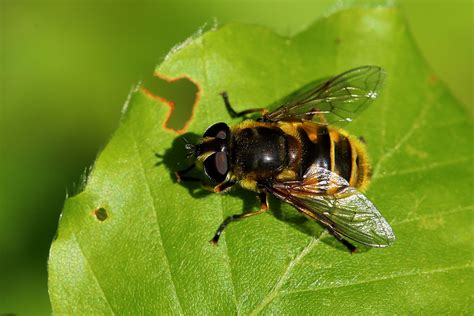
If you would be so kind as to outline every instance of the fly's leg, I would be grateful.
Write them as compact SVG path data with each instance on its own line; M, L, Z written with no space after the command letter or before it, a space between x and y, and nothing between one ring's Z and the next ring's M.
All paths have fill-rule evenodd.
M232 107L229 100L227 92L222 92L221 95L222 96L227 110L230 116L233 118L245 116L245 115L257 112L264 114L266 113L266 109L262 108L257 108L245 110L240 112L236 112Z
M327 122L326 117L325 117L323 112L320 112L317 114L320 120L320 124L321 123L325 125L327 124Z
M356 247L352 244L346 240L330 226L327 226L328 231L337 239L352 253L356 252L357 251L357 247Z
M200 179L195 177L187 176L186 175L188 172L195 168L195 163L194 163L185 169L180 171L176 171L175 174L178 183L183 182L181 181L194 182L199 182L202 188L208 191L214 192L214 188L205 183Z
M258 197L260 201L260 208L258 211L252 212L246 212L242 214L234 215L228 217L221 223L216 232L214 236L210 241L210 243L215 244L217 244L220 237L225 228L232 222L236 221L266 212L269 208L267 199L267 195L265 192L261 192Z
M342 244L349 250L351 254L356 252L357 251L357 247L356 247L352 244L346 240L342 238L340 239L339 239Z
M192 181L201 182L201 179L193 177L187 176L186 175L188 172L195 168L195 163L193 163L193 164L186 168L182 170L174 172L178 183L182 181Z
M155 164L155 166L161 166L163 164L164 156L164 155L157 153L155 153L155 157L159 159Z

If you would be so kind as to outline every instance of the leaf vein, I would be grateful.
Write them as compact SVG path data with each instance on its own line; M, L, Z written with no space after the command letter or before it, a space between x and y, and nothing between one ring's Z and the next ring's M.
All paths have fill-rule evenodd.
M336 289L354 286L367 284L379 282L401 278L418 276L425 275L430 275L438 273L444 273L452 271L465 269L474 268L474 262L469 262L463 265L444 267L427 270L403 272L394 273L387 276L381 277L365 280L358 282L351 282L340 284L333 285L311 289L307 289L287 291L282 292L277 296L282 296L299 293L312 292L316 292L326 290Z
M277 281L272 289L260 302L249 315L256 315L262 311L274 298L278 296L282 287L290 276L292 271L297 264L307 255L308 255L324 236L326 232L323 232L319 237L315 238L311 238L310 242L305 246L299 254L295 256L293 260L290 261L287 267L281 276Z
M384 148L386 144L387 138L387 123L389 104L388 100L385 98L381 101L385 101L380 105L381 109L381 144L380 148ZM394 37L397 39L393 41L396 50L399 50L402 44L402 37L405 33L405 29L401 27ZM397 64L399 61L399 54L393 54L390 59L390 65L389 69L395 69Z
M173 291L177 306L179 309L181 314L183 314L183 311L177 291L176 284L172 274L168 255L163 243L163 239L161 233L161 228L160 223L158 219L158 216L155 203L155 199L152 193L150 183L145 171L145 168L141 153L135 138L135 134L133 134L133 139L132 139L134 146L136 152L140 162L140 169L142 176L145 180L144 182L146 187L147 193L152 201L151 205L156 223L157 231L158 235L160 239L160 244L162 247L165 260L164 261L167 270L169 274Z
M424 119L428 111L429 106L429 102L424 102L423 106L416 118L414 119L413 123L410 128L398 141L398 142L381 156L378 161L374 168L373 177L376 178L378 174L383 163L397 152L413 135L424 123Z
M74 225L70 225L68 221L68 224L72 232L77 245L89 269L92 273L92 275L99 288L102 293L102 295L107 303L112 313L113 314L117 314L114 310L108 298L107 297L103 288L97 277L96 272L92 269L92 265L90 264L88 259L79 242L76 232L74 228Z
M474 205L470 205L463 207L459 207L453 210L450 210L428 215L422 216L413 217L398 221L393 220L390 224L391 225L396 225L409 223L432 218L440 217L457 213L460 213L466 211L474 209Z
M227 266L229 271L229 275L230 281L232 288L232 298L234 302L236 309L237 314L240 314L240 309L236 295L236 290L233 278L233 273L231 265L231 260L227 245L227 241L224 235L220 243L223 242L225 247L224 252L227 258ZM207 86L209 86L209 77L208 73L209 73L208 61L209 59L205 57L206 51L204 44L204 37L201 43L202 44L203 58L203 72L205 84ZM220 207L222 216L222 220L224 220L224 212L225 210L223 204L223 196L218 196L220 203ZM209 118L213 116L209 111L208 107L201 107L206 113L206 118Z
M373 176L372 180L378 180L394 176L403 175L431 170L461 163L471 161L473 157L461 157L456 159L440 162L436 162L425 166L394 171L395 172L385 173L381 174L379 173Z

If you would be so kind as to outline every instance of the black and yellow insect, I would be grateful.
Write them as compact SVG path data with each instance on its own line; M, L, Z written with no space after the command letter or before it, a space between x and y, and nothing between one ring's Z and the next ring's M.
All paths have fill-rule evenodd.
M263 115L256 120L246 120L232 127L224 123L218 123L211 126L204 132L202 140L199 144L187 144L186 147L202 167L206 175L218 184L211 189L215 192L225 192L235 185L258 193L261 205L259 211L230 216L220 225L211 242L217 243L222 232L230 222L262 213L268 210L268 198L269 194L293 206L307 217L320 223L352 251L356 249L350 241L354 241L371 247L385 247L391 245L395 239L392 229L370 200L362 193L369 183L371 171L364 143L337 126L349 122L369 105L377 97L384 78L384 71L378 66L363 66L342 73L322 83L310 85L293 94L290 100L272 112L262 109L251 109L238 113L233 110L226 93L222 93L225 104L231 116L236 117L259 111ZM179 180L192 180L184 175L196 165L194 164L185 170L176 173Z

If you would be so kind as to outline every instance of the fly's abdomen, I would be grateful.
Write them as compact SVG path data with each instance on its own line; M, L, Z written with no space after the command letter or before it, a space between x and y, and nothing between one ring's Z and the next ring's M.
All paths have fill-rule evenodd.
M331 166L330 170L347 180L350 185L360 190L364 190L370 181L370 167L365 146L359 139L342 130L338 129L330 128L328 134L331 141L330 153L331 161Z
M303 146L302 175L312 166L324 168L336 173L343 178L352 186L362 191L367 185L370 179L370 168L366 152L365 145L358 139L348 134L346 131L322 125L311 124L311 125L304 124L299 130L299 137Z

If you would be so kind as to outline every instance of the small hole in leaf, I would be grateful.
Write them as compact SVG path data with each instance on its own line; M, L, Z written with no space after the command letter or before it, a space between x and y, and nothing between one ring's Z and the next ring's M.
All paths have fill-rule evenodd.
M100 221L105 221L108 217L108 215L106 209L101 207L101 208L96 209L94 212L95 217Z

